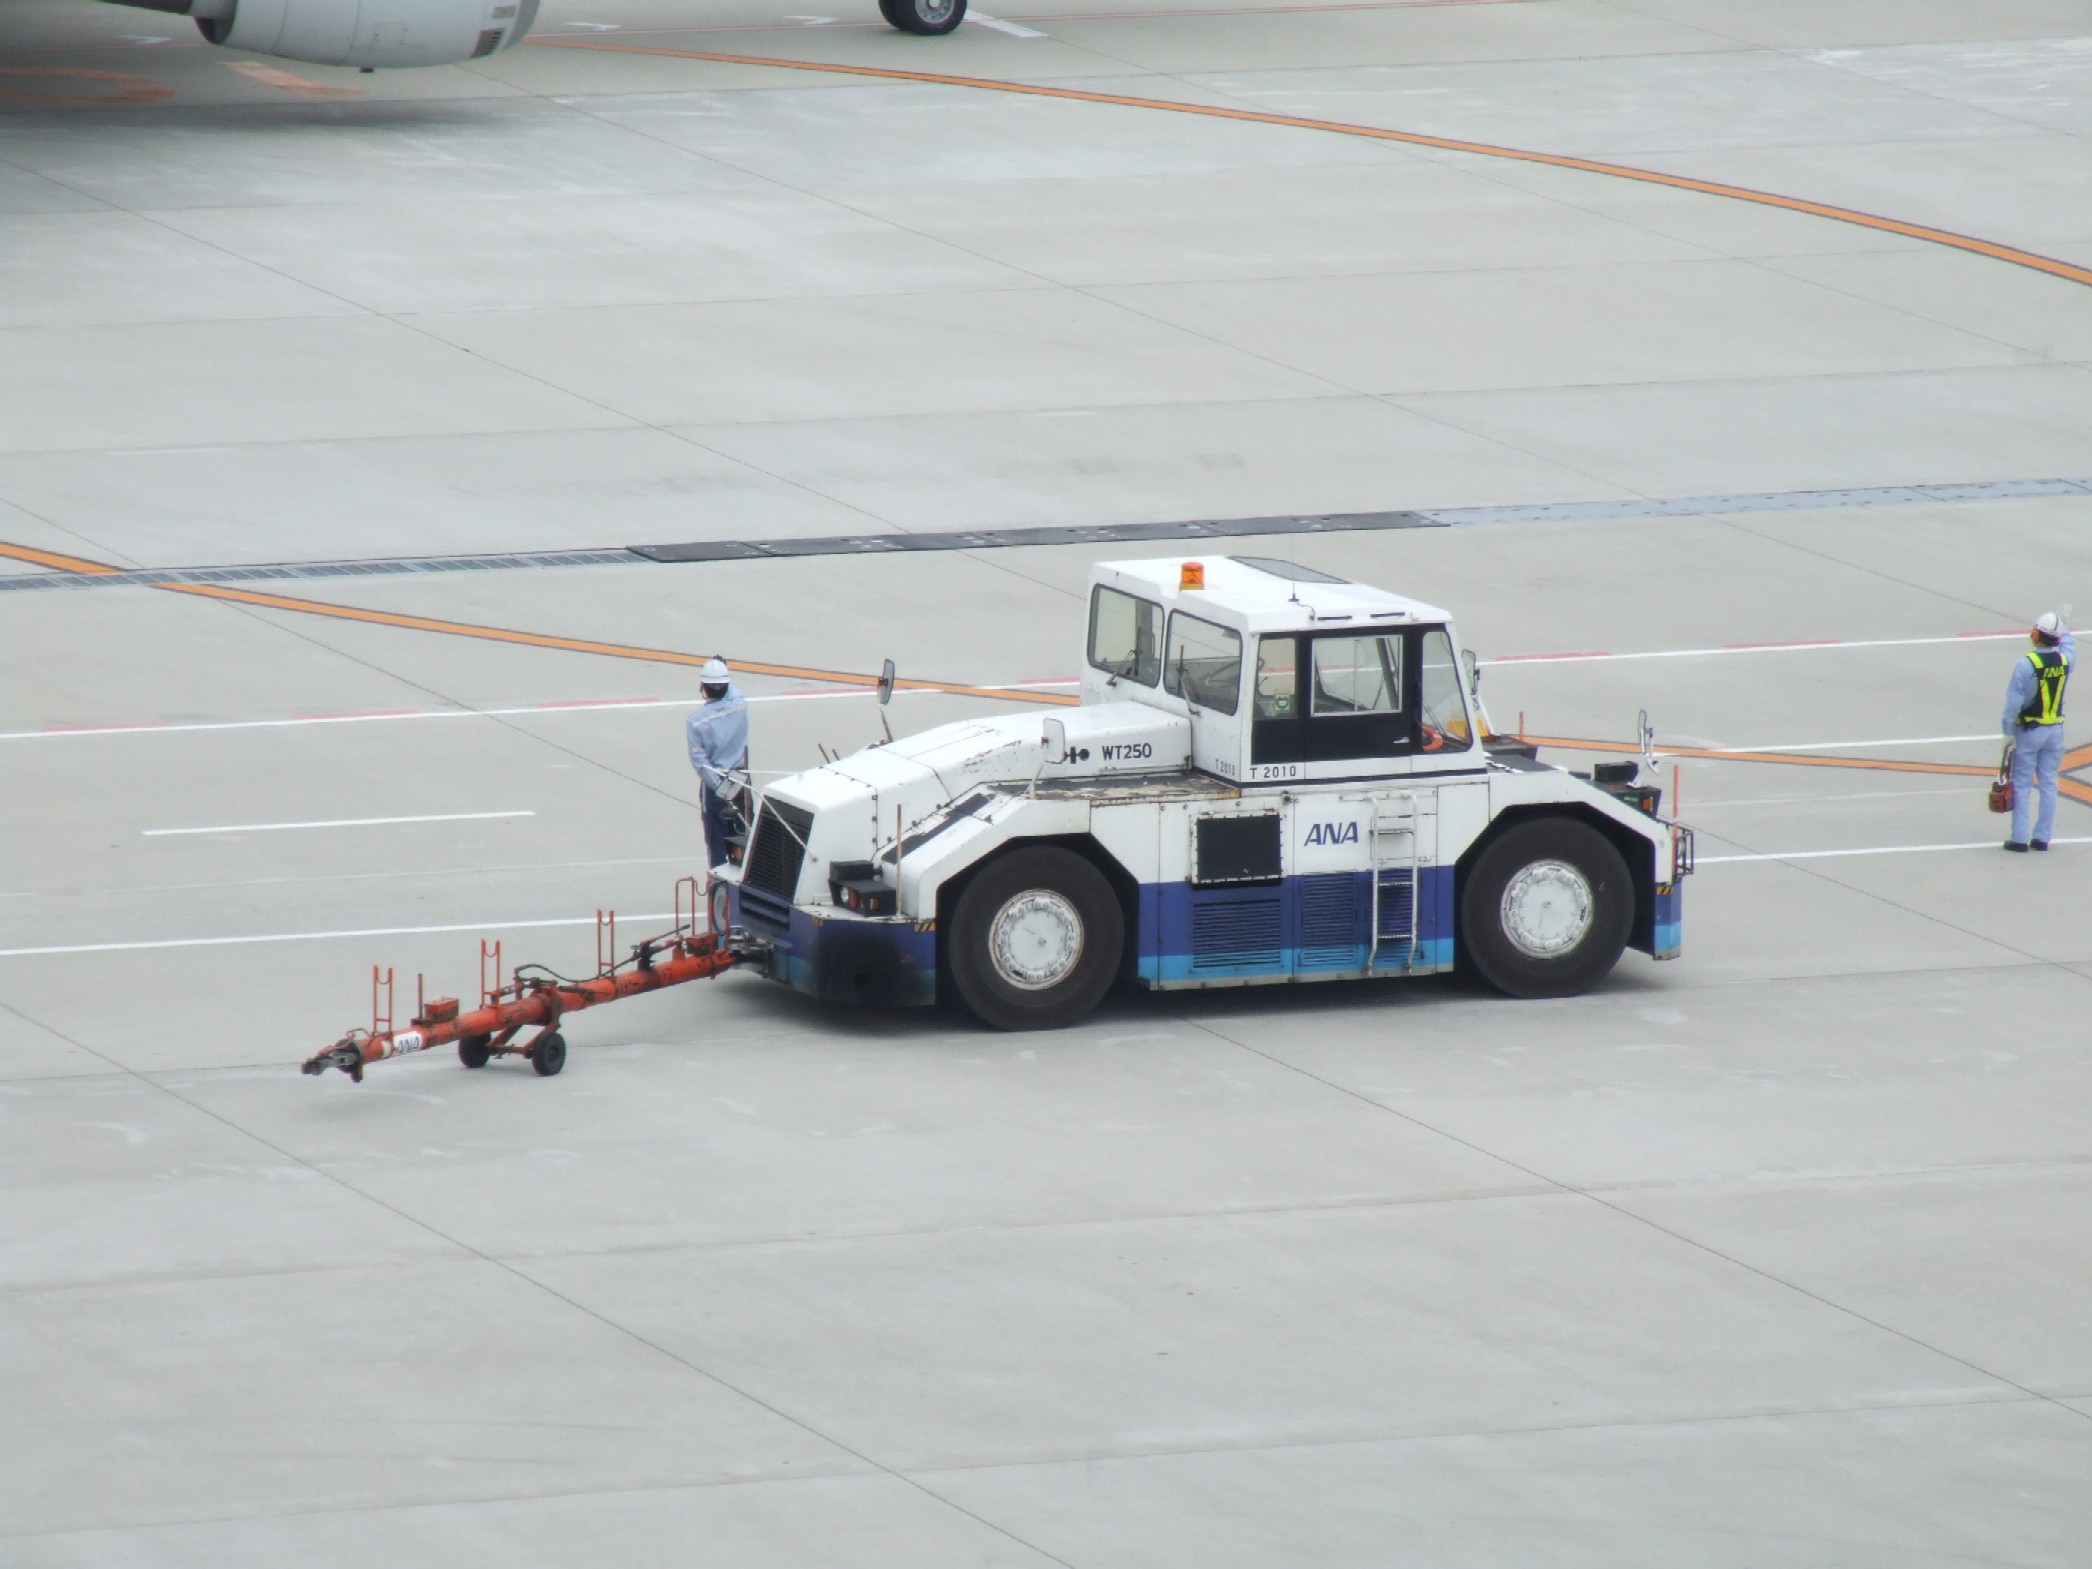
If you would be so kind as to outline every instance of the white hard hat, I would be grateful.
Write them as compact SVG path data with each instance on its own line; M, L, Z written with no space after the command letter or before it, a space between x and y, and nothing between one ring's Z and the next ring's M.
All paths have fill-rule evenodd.
M2059 636L2063 625L2061 616L2055 611L2043 612L2034 622L2034 630L2045 638L2055 639Z
M726 661L716 656L709 659L702 668L701 677L702 683L708 685L725 685L730 679L730 671Z

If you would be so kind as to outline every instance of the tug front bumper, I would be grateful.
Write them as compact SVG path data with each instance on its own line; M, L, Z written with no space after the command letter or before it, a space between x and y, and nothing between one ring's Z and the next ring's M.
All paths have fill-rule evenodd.
M936 1001L936 923L907 917L862 917L839 911L817 913L765 897L747 898L738 884L728 884L729 923L763 946L762 956L750 955L750 966L802 993L824 1000L897 1006L928 1006Z

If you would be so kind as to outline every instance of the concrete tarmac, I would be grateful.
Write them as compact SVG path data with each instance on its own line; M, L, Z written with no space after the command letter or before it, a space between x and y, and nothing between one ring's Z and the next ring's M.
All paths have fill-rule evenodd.
M2006 857L1983 801L2005 681L2034 614L2092 593L2092 46L2082 0L1498 0L1275 6L1031 0L935 40L738 1L555 0L530 43L471 66L366 76L212 50L178 17L70 2L0 0L0 1552L6 1565L1021 1565L2082 1565L2092 1528L2091 748L2073 752L2050 854ZM1089 561L1175 552L1284 555L1452 607L1494 713L1576 760L1650 715L1701 851L1676 964L1629 958L1588 997L1514 1004L1447 981L1115 997L1078 1029L1013 1038L959 1016L831 1009L737 974L574 1019L564 1075L414 1058L315 1082L295 1064L365 1017L370 963L469 989L481 935L562 970L588 965L595 908L658 928L699 835L680 726L702 654L800 673L749 675L757 769L784 773L878 735L866 672L1041 696L1075 676ZM154 569L1505 506L1416 527L1130 546L1084 544L95 586L31 581ZM895 698L896 729L1006 705L927 690ZM975 86L746 62L977 78Z

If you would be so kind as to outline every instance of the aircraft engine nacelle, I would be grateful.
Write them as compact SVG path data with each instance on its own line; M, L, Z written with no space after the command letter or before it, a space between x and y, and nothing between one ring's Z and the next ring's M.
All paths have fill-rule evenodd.
M387 68L451 64L487 56L521 41L536 20L539 0L114 0L120 4L192 16L206 41L269 56L322 65Z

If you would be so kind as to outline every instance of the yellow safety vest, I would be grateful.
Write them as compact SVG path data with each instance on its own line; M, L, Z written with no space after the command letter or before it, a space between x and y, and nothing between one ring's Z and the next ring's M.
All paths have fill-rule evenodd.
M2059 649L2028 651L2026 659L2036 669L2037 689L2018 716L2021 724L2051 726L2063 722L2063 695L2070 668Z

